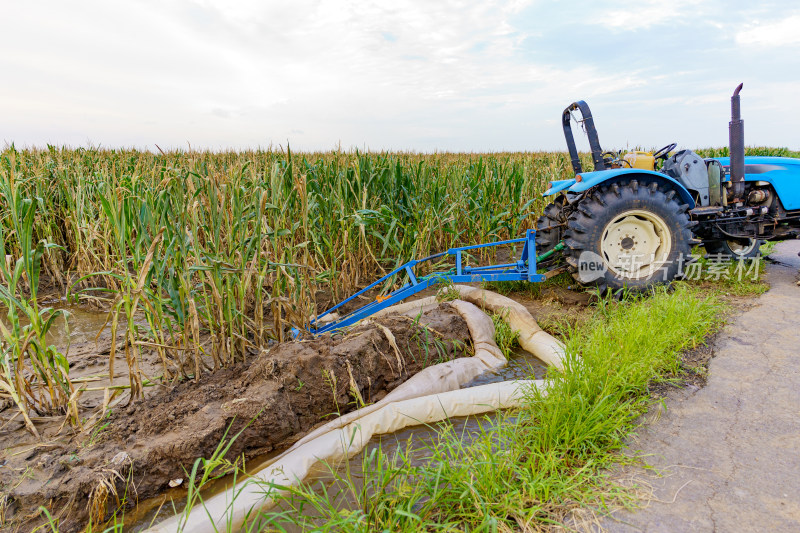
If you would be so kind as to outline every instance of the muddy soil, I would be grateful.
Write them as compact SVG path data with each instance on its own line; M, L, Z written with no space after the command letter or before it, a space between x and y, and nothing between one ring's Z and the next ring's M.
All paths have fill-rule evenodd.
M185 479L197 457L210 457L223 439L240 433L225 458L234 461L284 449L310 430L334 416L378 400L421 369L471 352L468 328L462 318L446 304L428 312L417 322L407 317L387 317L357 327L346 335L280 344L248 361L204 376L200 383L184 382L171 387L153 387L144 399L125 407L115 407L94 430L18 450L5 449L0 456L0 521L9 530L30 531L43 522L37 508L44 506L58 519L60 531L67 533L82 529L91 520L95 525L109 518L121 504L129 507L166 489L172 480ZM75 366L90 366L104 360L101 353L70 353ZM391 330L400 351L394 351L384 331L375 322Z

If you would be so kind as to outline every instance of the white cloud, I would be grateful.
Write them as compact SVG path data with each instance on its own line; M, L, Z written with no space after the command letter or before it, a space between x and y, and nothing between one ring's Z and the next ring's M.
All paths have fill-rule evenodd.
M399 0L392 3L296 1L291 3L261 2L233 3L217 0L202 0L195 2L141 2L123 5L92 2L74 7L53 3L42 20L41 5L18 5L13 16L17 23L0 37L0 44L12 53L0 59L5 71L17 71L16 83L0 87L0 109L4 117L3 137L12 140L39 124L33 142L41 142L42 133L53 132L53 141L83 142L87 138L106 139L113 131L112 142L159 140L180 144L182 139L214 145L284 142L292 130L308 131L303 141L314 146L331 146L341 139L352 144L370 141L357 132L371 116L388 120L441 104L442 99L463 103L469 91L489 90L514 80L516 69L508 64L520 38L510 20L526 3ZM388 135L381 143L397 139Z
M736 34L736 42L741 45L753 45L767 47L786 47L800 45L800 15L793 15L786 18L775 20L761 24L756 23L747 29L741 31Z
M579 65L558 68L519 60L515 55L526 34L515 27L515 17L531 2L493 2L397 0L389 4L350 0L331 2L300 0L290 4L252 1L232 4L222 0L198 0L194 2L139 2L121 7L111 4L84 4L84 10L56 4L43 26L38 25L35 9L18 7L19 29L0 37L0 43L13 50L13 68L23 73L20 84L0 88L0 110L5 118L0 139L82 143L87 142L175 145L236 146L290 142L305 148L328 148L339 143L379 148L452 147L470 132L469 114L501 120L504 112L516 117L534 101L551 103L557 110L568 86L575 97L608 92L611 88L638 83L628 75L603 74L598 68Z
M560 127L548 125L571 100L587 99L596 114L633 102L646 111L669 98L676 105L662 111L667 118L691 112L720 93L723 113L730 85L724 60L737 52L722 49L711 64L697 70L690 43L675 39L673 32L647 31L642 37L627 30L701 19L688 16L685 1L663 10L662 4L624 1L608 6L587 5L584 20L600 20L610 32L593 27L592 43L585 40L571 9L535 1L399 0L384 2L361 0L228 1L222 0L142 0L125 2L32 0L13 4L3 12L8 23L0 34L0 70L5 76L0 88L0 140L25 144L55 143L153 146L240 147L286 143L300 149L327 149L339 144L374 148L484 150L562 147ZM664 62L629 60L639 42L686 46L686 51L654 56ZM617 144L623 123L615 119L603 123L602 138ZM625 124L632 135L661 137L649 124L666 118L653 116L638 131ZM612 35L610 54L597 39L597 34ZM708 20L727 20L718 13L703 13ZM787 87L798 84L786 74L783 80ZM757 78L769 73L759 69Z
M586 17L590 20L595 20L597 24L615 31L632 31L648 29L654 26L670 24L682 18L693 16L697 16L699 7L703 2L688 0L674 0L668 3L658 0L640 0L616 2L614 6L609 8L605 3L594 4L598 11L595 16Z

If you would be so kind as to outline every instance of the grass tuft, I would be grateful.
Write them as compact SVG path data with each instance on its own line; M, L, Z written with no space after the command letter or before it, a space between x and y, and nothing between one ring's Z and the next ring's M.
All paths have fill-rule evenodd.
M512 329L505 317L505 313L493 313L490 315L495 329L495 341L503 354L507 359L511 357L513 350L518 344L519 332Z

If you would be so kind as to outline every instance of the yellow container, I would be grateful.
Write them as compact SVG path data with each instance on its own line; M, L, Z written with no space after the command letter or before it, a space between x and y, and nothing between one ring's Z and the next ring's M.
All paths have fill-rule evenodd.
M624 154L623 159L629 163L632 168L651 170L654 170L655 160L651 152L639 151L632 151Z

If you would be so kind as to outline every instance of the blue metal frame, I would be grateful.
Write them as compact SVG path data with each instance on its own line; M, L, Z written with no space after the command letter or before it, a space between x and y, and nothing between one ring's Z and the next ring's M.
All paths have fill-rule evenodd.
M447 281L458 283L485 281L519 281L540 282L545 280L545 276L536 272L535 230L528 230L524 238L454 248L422 259L409 261L318 316L311 324L310 333L316 335L353 325L362 319L399 302L437 283ZM484 248L518 243L524 243L520 259L513 263L497 265L472 267L462 264L463 252ZM397 289L339 318L319 327L314 327L319 320L381 284L393 276L403 272L408 275L409 282ZM417 279L414 269L417 265L446 256L455 256L456 267L446 272L436 272Z

